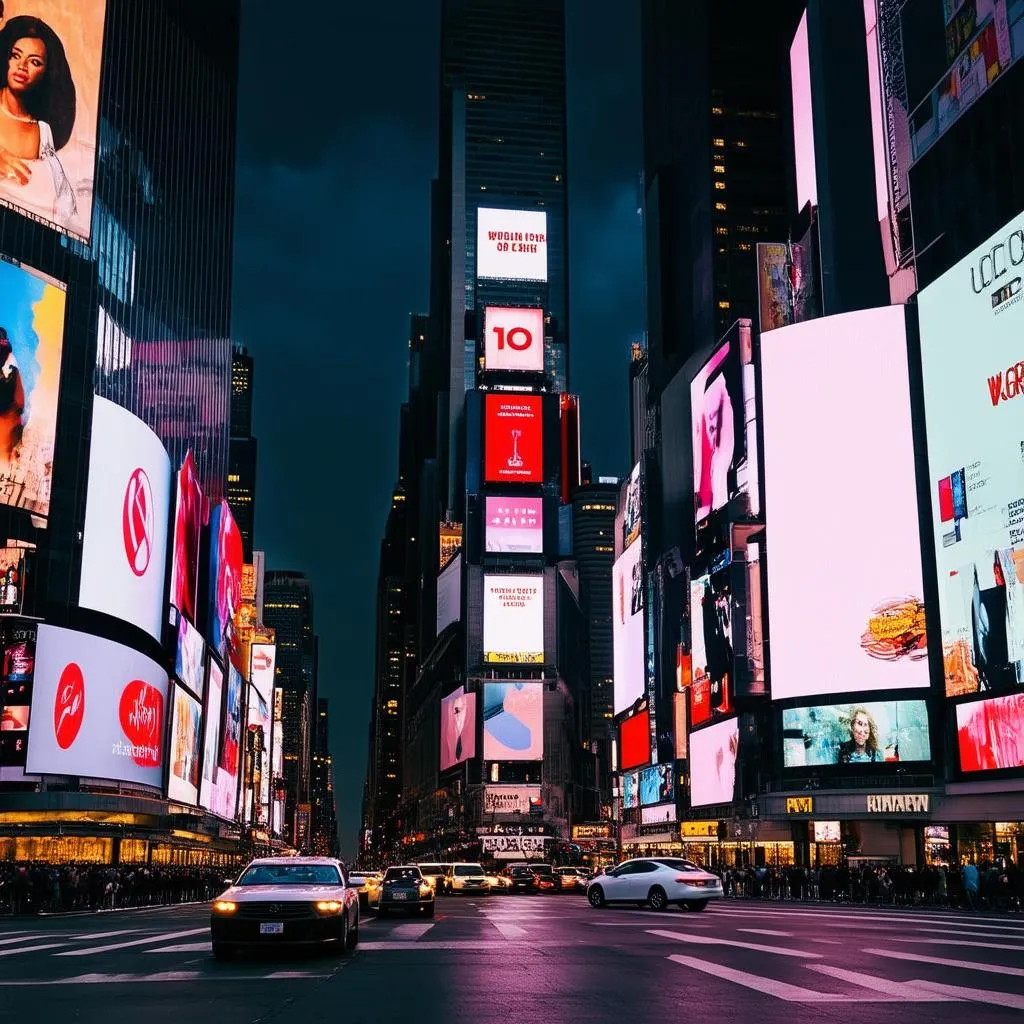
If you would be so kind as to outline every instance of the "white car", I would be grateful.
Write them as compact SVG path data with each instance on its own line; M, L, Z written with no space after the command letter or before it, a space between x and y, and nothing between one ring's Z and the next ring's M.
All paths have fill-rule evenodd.
M444 886L447 893L452 894L466 894L473 893L486 895L490 893L487 876L482 866L477 863L456 863L451 865L444 881Z
M594 879L587 888L587 898L592 907L598 908L613 903L647 904L654 910L665 910L671 903L692 911L703 911L711 899L723 897L722 882L717 876L684 859L670 858L630 859Z

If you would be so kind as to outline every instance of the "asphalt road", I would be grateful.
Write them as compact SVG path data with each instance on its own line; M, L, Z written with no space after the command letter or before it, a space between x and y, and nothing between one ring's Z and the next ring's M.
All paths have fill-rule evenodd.
M724 1024L827 1024L857 1020L857 1024L1021 1020L1024 1007L1024 915L794 905L723 901L698 914L675 910L591 909L580 895L441 899L434 920L363 919L359 949L353 954L260 956L222 964L211 959L205 906L83 916L0 921L0 1021L73 1020L80 1024L143 1020L148 1024L228 1024L270 1021L279 1024L343 1021L347 1024L577 1024L639 1024L696 1020Z

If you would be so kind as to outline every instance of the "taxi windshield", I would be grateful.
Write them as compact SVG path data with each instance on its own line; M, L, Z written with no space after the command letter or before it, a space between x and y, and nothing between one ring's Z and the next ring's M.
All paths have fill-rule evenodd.
M334 865L285 864L255 864L247 868L238 881L237 885L341 885L342 881L338 870Z

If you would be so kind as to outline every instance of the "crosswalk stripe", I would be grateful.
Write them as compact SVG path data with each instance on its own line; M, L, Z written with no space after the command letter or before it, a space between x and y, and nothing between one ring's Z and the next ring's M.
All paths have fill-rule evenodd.
M654 929L648 929L646 933L657 936L700 945L712 945L733 947L797 958L819 959L822 954L806 951L796 950L786 947L772 946L749 942L744 942L718 938L713 936Z
M881 994L897 997L900 1001L919 1002L956 1002L962 999L939 993L919 993L915 991L919 983L896 981L828 965L815 964L805 965L808 969L830 977L836 978Z
M490 921L504 938L510 940L520 939L524 937L528 934L527 930L513 923L495 920Z
M854 910L848 905L836 905L833 909L823 907L819 909L802 905L764 909L751 905L731 905L713 900L711 907L716 915L749 916L801 916L833 919L864 920L891 922L966 924L972 927L980 923L989 926L1024 931L1024 924L1009 923L1005 917L982 916L961 912L947 913L931 911L884 910L872 909ZM847 912L839 912L842 906Z
M200 928L152 935L139 939L126 942L108 944L67 951L53 955L58 956L84 956L143 945L148 945L180 938L190 937L198 934L209 933L209 925Z
M1018 1009L1024 1009L1024 995L981 989L947 985L930 981L918 980L912 983L916 988L950 995L950 996L967 1000Z
M212 945L211 941L207 940L198 942L178 944L154 948L145 950L145 953L150 954L192 952L212 952Z
M1017 977L1024 977L1024 969L966 961L934 957L878 948L864 948L863 952L892 959L972 970L987 973L991 973Z
M147 974L113 974L93 973L64 978L30 979L0 979L0 987L48 987L56 985L119 984L149 984L163 982L205 982L221 985L227 982L250 982L266 980L287 980L303 978L326 979L333 975L326 973L304 972L276 972L265 974L225 975L218 972L207 974L197 971L170 971Z
M397 926L391 931L391 935L395 937L410 940L418 940L435 926L433 922L413 922Z
M0 946L15 944L20 942L33 941L45 937L45 933L29 933L16 936L0 939Z
M70 944L67 942L60 942L56 943L50 943L25 947L8 949L0 951L0 957L4 957L26 953L35 952L58 948Z
M1024 948L1018 945L985 942L967 941L959 939L946 939L927 937L890 937L889 941L895 941L909 943L930 944L993 949L1010 950L1017 952L1024 952Z
M768 929L747 928L736 929L741 932L755 934L779 937L792 937L792 932Z
M142 930L138 928L130 928L97 933L84 933L71 936L72 939L77 941L86 940L93 940L109 938L122 935L133 934L137 934Z
M956 929L957 934L981 936L993 938L1011 939L1024 942L1024 934L1012 928L1005 928L997 926L979 927L972 929ZM949 927L925 927L914 929L919 932L945 934L950 932Z

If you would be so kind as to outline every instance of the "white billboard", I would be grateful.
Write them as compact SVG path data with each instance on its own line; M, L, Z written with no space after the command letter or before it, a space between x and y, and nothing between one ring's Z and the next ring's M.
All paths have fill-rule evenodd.
M547 282L548 274L547 216L545 212L537 211L479 208L477 226L477 278Z
M612 579L613 591L613 710L616 715L629 708L645 693L644 587L641 543L634 543L614 562Z
M193 693L202 700L204 693L203 689L204 677L204 659L205 645L201 634L191 624L185 616L181 614L179 621L175 666L176 677Z
M510 785L508 786L485 786L484 791L484 814L517 814L526 815L530 813L531 805L541 806L541 791L539 786Z
M542 372L544 368L544 313L542 308L517 308L488 306L485 310L485 369L532 372Z
M547 836L533 835L516 836L512 835L490 835L481 837L482 852L492 855L495 859L514 860L540 860L543 856L547 845L552 843L553 839Z
M254 643L251 647L250 672L250 681L255 687L260 696L268 706L272 706L276 663L276 644L260 643Z
M80 606L113 616L141 628L158 640L163 636L168 523L171 488L171 463L161 441L144 422L116 404L98 396L94 397L79 601Z
M451 624L461 619L461 603L462 557L461 552L455 555L438 577L437 586L436 619L436 632L438 636Z
M544 663L544 608L542 575L486 575L484 580L483 631L483 660L488 663Z
M202 773L200 785L200 804L206 809L212 811L216 804L217 790L221 780L218 758L220 743L222 715L223 671L212 657L208 662L209 674L206 695L202 767Z
M182 687L175 684L172 688L173 694L172 723L170 746L170 766L167 795L169 799L193 805L198 802L200 779L200 761L202 749L201 716L201 704Z
M158 664L131 648L85 633L42 624L38 628L26 770L32 773L80 776L135 783L162 787L168 675Z

